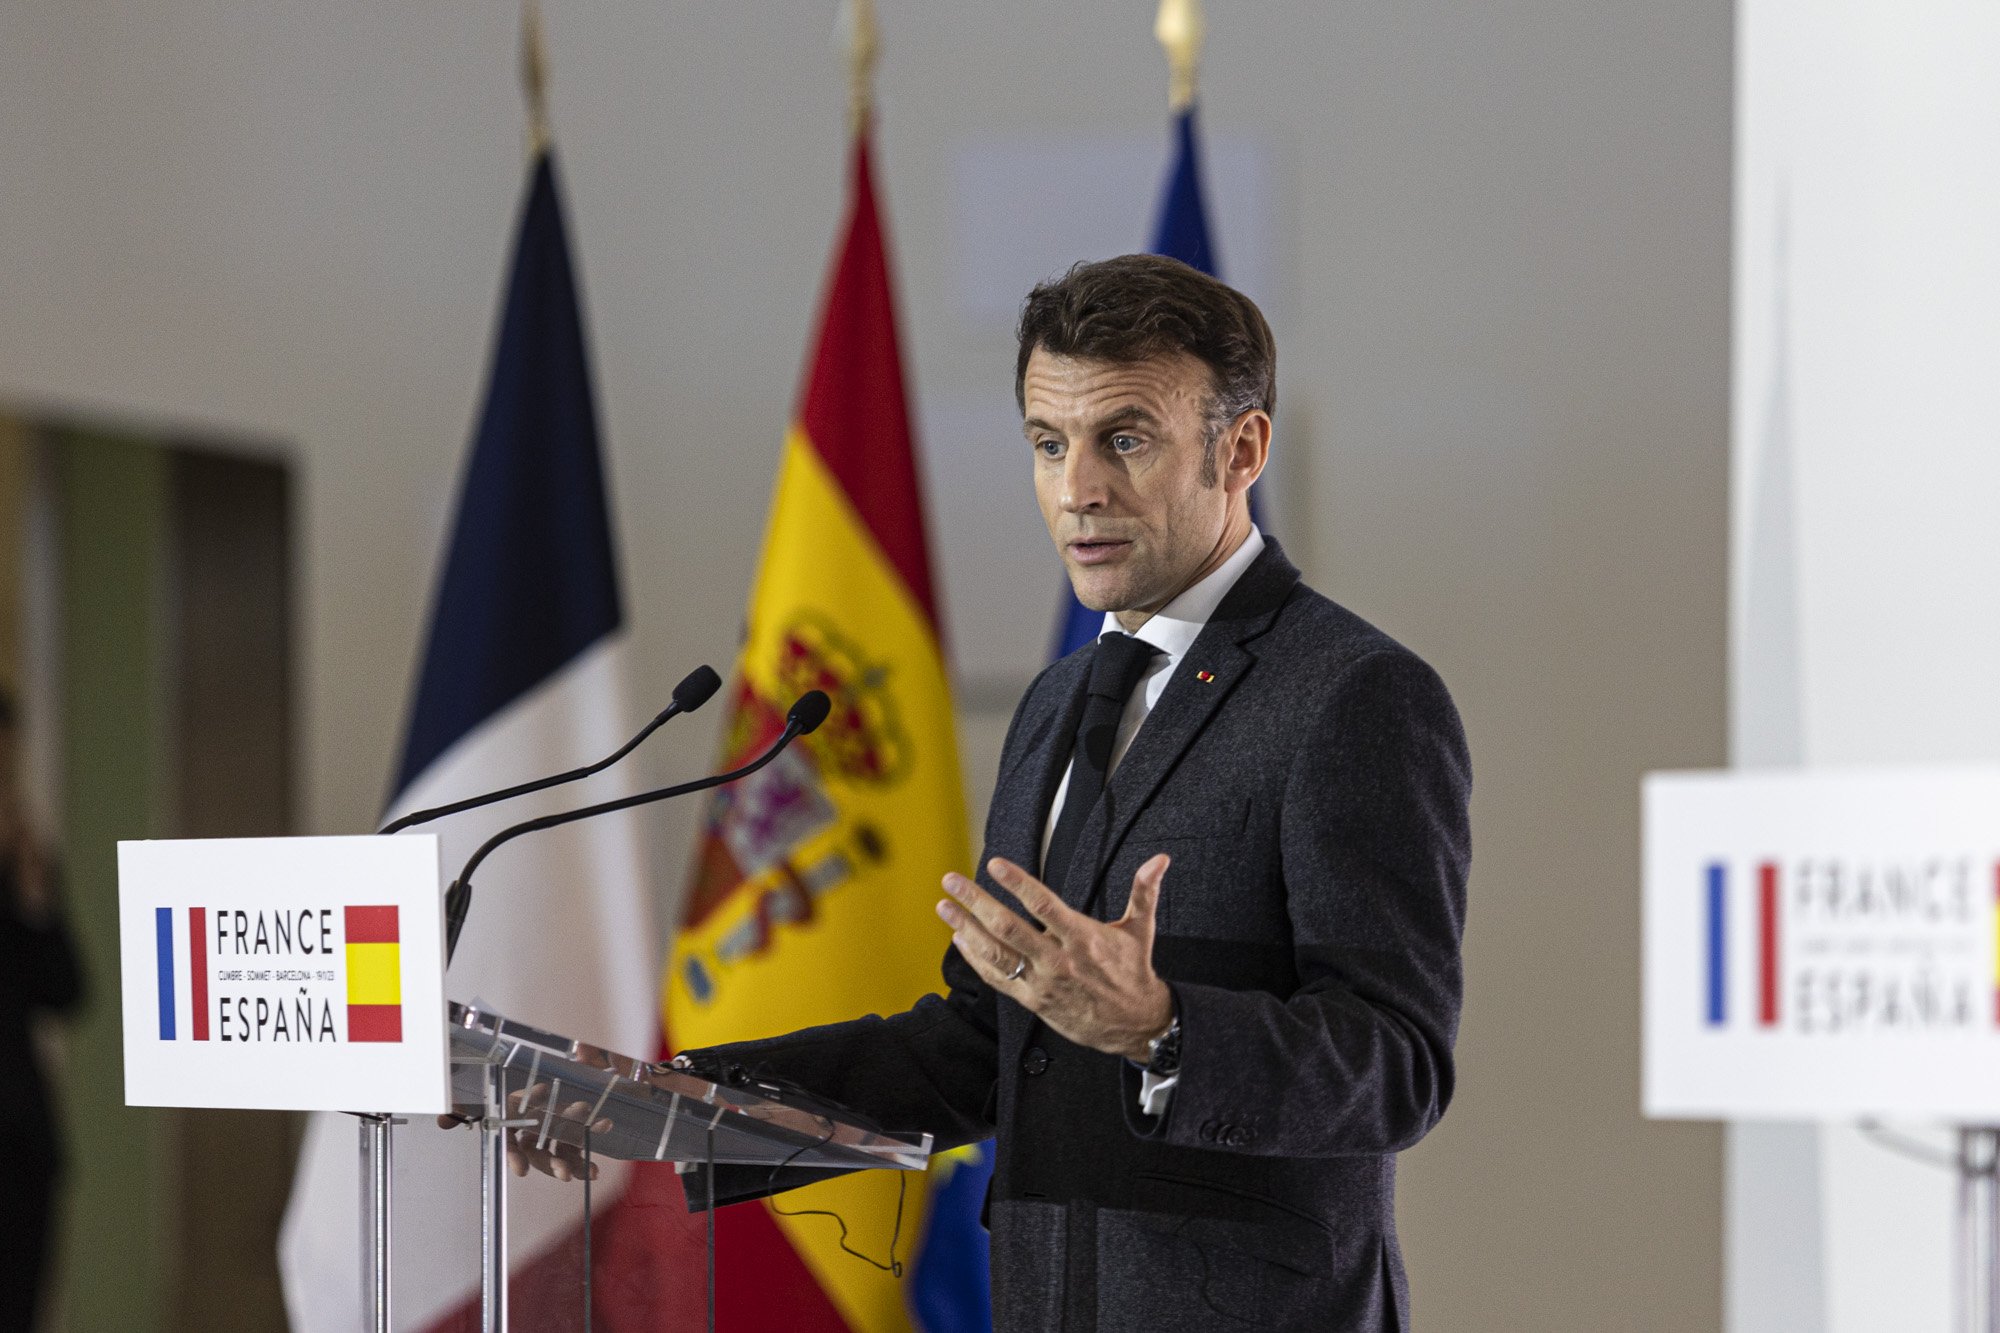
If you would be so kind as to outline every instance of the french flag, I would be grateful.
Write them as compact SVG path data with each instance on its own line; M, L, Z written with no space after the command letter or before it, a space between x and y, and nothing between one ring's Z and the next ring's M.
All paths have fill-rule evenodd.
M532 165L487 393L462 485L388 810L389 817L589 763L617 748L650 712L629 706L626 633L582 317L553 158L545 149ZM616 1051L648 1055L659 1047L654 931L639 813L580 822L511 844L488 864L447 978L447 994ZM397 1328L435 1329L477 1326L479 1225L477 1135L413 1124L397 1132L394 1300ZM348 1116L318 1115L310 1126L279 1242L291 1326L302 1333L363 1327L356 1127ZM634 1173L606 1160L593 1195L592 1271L600 1326L626 1326L620 1304L657 1298L696 1274L694 1241L661 1224L684 1214L672 1179L638 1181L638 1193L673 1190L673 1208L634 1207ZM582 1327L582 1189L536 1176L510 1183L510 1297L515 1327ZM531 816L640 791L640 771L629 761L582 784L456 816L439 824L447 873L497 828Z

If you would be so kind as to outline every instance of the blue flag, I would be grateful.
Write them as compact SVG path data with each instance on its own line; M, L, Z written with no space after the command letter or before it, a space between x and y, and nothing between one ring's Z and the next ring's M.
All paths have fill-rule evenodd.
M449 747L621 625L622 615L585 339L552 156L544 152L533 167L485 400L462 487L393 793L400 794Z
M913 1268L907 1291L911 1315L923 1333L991 1333L989 1249L981 1215L994 1164L994 1143L988 1140L933 1160L932 1174L942 1173L942 1181L933 1188L925 1236Z
M1153 253L1175 258L1213 277L1221 274L1213 252L1204 203L1195 112L1192 106L1175 117L1175 156L1163 195L1160 214L1151 248Z
M1165 186L1151 252L1177 259L1211 276L1221 277L1210 235L1201 180L1199 141L1194 107L1190 106L1176 116L1174 127L1175 151ZM1052 656L1059 658L1095 640L1103 625L1103 613L1088 610L1077 601L1072 590L1066 586L1062 598L1063 605Z

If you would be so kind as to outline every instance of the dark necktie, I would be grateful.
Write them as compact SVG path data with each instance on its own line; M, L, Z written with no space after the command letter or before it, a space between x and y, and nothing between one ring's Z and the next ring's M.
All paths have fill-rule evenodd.
M1042 880L1060 895L1083 828L1104 789L1119 724L1127 699L1160 649L1130 635L1113 632L1102 635L1093 654L1087 697L1076 734L1068 785L1062 810L1044 858Z

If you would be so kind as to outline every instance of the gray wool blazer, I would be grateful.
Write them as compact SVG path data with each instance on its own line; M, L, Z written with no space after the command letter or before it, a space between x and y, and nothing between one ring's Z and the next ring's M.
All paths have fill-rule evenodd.
M1261 1328L1389 1330L1409 1327L1407 1287L1393 1220L1395 1157L1438 1122L1452 1094L1469 850L1470 766L1460 722L1441 679L1408 649L1308 587L1272 540L1204 627L1126 753L1076 847L1066 896L1108 919L1122 913L1135 869L1157 851L1174 857L1162 891L1154 965L1174 990L1183 1027L1182 1075L1163 1116L1139 1111L1139 1072L1119 1058L1070 1044L986 985L953 950L944 958L945 991L896 1016L866 1018L702 1053L754 1075L784 1079L896 1129L931 1131L940 1149L995 1136L998 1155L988 1203L996 1330ZM1091 648L1050 665L1027 690L1010 728L986 828L986 852L1032 867L1080 713ZM820 1173L723 1167L717 1171L717 1201L733 1202L817 1179ZM982 872L986 890L1014 901Z

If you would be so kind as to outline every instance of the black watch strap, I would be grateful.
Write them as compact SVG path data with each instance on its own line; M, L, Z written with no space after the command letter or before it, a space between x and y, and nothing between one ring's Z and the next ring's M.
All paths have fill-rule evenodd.
M1178 1074L1181 1060L1181 1024L1177 1009L1166 1032L1150 1043L1149 1058L1144 1068L1145 1072L1159 1078L1171 1077Z

